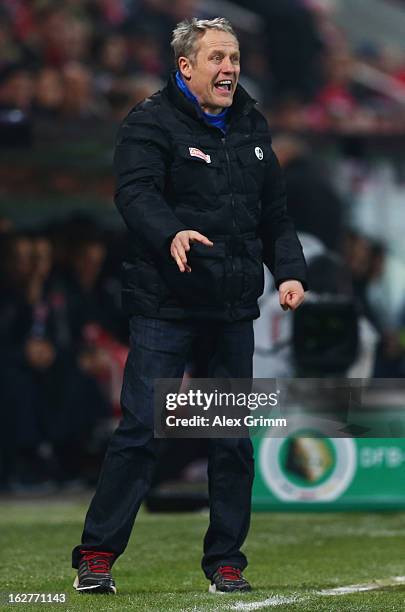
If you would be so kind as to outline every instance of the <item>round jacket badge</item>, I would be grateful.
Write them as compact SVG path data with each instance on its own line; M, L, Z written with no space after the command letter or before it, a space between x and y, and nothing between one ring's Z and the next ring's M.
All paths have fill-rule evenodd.
M264 154L263 155L263 151L260 147L256 147L255 150L256 157L260 160L263 160Z

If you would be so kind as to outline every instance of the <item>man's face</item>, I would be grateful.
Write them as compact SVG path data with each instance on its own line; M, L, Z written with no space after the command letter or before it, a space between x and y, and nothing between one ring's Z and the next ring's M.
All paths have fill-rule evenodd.
M234 36L226 32L215 30L207 30L199 42L195 58L193 62L184 57L179 58L179 67L191 92L196 96L203 110L212 114L218 114L226 107L231 107L240 72L240 56L238 42Z

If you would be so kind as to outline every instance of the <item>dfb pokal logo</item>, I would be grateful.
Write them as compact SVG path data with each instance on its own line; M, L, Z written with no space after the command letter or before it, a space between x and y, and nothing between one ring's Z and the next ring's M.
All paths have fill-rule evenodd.
M298 427L286 438L264 438L261 443L259 457L260 468L265 484L279 500L293 502L324 502L336 500L342 495L352 482L356 466L356 448L352 439L344 438L329 438L315 428L304 428Z

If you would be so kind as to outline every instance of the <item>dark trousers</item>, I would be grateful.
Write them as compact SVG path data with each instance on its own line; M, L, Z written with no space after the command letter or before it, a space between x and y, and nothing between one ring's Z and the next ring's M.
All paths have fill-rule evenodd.
M201 335L205 340L208 333L212 339L212 350L207 356L209 377L232 378L252 378L253 326L251 321L228 323L180 321L166 321L135 316L130 321L130 351L125 370L121 400L123 417L111 440L104 462L96 492L87 514L81 544L73 549L72 564L77 569L81 549L113 552L117 557L123 553L128 542L137 512L150 486L157 455L156 449L157 443L153 433L153 388L155 378L182 378L191 347ZM210 522L204 541L203 571L209 578L219 565L231 565L244 569L247 564L246 557L240 550L249 529L251 505L251 490L254 472L252 443L249 438L211 439L209 445L208 469L210 505Z

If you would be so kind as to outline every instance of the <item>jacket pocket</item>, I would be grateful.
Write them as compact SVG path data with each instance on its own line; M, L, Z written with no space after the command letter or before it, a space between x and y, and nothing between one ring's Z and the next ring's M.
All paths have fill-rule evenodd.
M242 259L243 265L243 287L242 300L245 302L255 302L262 295L264 288L264 272L262 256L262 241L258 238L254 238L245 240L245 251Z
M152 264L142 260L139 260L133 263L123 262L121 270L122 290L124 294L131 294L136 301L150 308L156 309L159 302L161 281L156 267Z
M205 308L223 306L225 299L225 244L217 241L212 248L199 243L193 243L190 250L187 254L187 260L192 270L190 273L181 273L174 259L165 262L162 272L169 288L184 305L200 306Z

